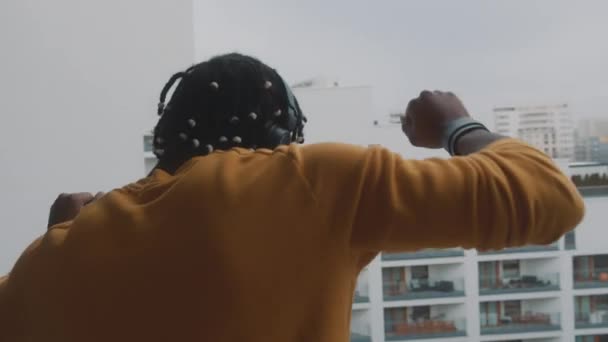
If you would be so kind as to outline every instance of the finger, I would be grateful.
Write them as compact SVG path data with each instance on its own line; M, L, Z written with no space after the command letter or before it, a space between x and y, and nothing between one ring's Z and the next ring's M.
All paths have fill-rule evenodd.
M85 203L87 205L92 203L98 200L106 194L103 192L98 192L92 199Z
M71 199L76 203L81 204L85 204L91 201L95 198L91 193L87 193L83 192L81 193L75 193L70 195Z
M406 117L412 113L415 112L415 108L416 108L419 102L419 98L414 98L416 99L413 99L409 102L407 107L406 110Z
M424 90L420 93L419 98L421 99L431 96L433 93L427 90Z

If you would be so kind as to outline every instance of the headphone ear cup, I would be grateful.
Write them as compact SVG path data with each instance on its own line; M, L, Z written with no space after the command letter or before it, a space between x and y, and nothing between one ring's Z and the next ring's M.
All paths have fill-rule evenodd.
M268 126L266 137L266 143L269 147L273 149L280 145L289 145L292 141L292 136L290 131L280 127L276 124Z

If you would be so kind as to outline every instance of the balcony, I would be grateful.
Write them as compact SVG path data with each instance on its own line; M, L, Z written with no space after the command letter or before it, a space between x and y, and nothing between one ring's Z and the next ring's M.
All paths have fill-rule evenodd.
M426 249L415 252L401 253L382 253L382 261L408 260L410 260L436 258L463 257L464 255L464 250L460 249Z
M495 314L486 314L482 313L480 318L481 332L482 335L498 334L510 334L534 332L552 331L561 330L560 313L541 313L527 312L522 314L499 317Z
M575 318L576 319L575 324L576 329L601 328L608 328L608 310L597 310L592 312L576 313Z
M385 332L386 337L385 338L386 341L409 340L433 338L442 338L466 336L465 322L464 319L454 320L448 320L420 319L415 322L399 321L386 321L385 324L386 331Z
M608 268L596 268L588 271L574 270L574 289L580 289L599 288L608 287Z
M487 255L506 254L525 253L542 252L546 252L555 251L559 250L559 245L556 243L549 245L533 245L521 247L512 248L508 248L501 250L491 251L479 252L479 255Z
M409 281L383 281L383 296L385 301L408 300L430 298L455 297L464 296L464 281L461 277L457 279L447 280L421 279L413 279Z
M480 295L492 295L499 294L520 293L549 291L556 291L560 290L559 280L560 278L558 273L550 273L552 274L536 275L525 275L508 278L497 278L493 276L486 276L480 275L479 280L479 291Z
M608 287L608 255L604 254L600 255L578 256L573 259L573 274L574 288L578 289L599 288Z
M584 336L577 336L575 342L608 342L608 335L586 335Z

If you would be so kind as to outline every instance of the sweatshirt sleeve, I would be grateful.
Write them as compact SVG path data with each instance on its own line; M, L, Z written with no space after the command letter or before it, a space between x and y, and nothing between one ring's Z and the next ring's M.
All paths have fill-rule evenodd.
M584 203L575 186L558 168L548 156L526 144L514 139L505 139L494 143L477 153L466 156L446 159L407 160L383 148L363 148L349 145L331 144L310 145L299 149L296 157L328 223L335 226L343 226L353 247L367 251L404 251L425 248L442 248L459 247L486 250L534 244L550 244L580 223L584 214Z

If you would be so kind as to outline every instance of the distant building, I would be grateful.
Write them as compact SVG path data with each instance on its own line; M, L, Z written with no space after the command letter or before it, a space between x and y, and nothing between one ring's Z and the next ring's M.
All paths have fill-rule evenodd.
M494 108L494 112L496 125L496 131L501 134L519 138L529 143L554 158L574 160L575 134L575 126L567 104L561 104L557 105L537 106L520 106L498 107Z
M608 120L594 119L586 119L580 121L576 131L575 160L581 162L591 161L594 162L608 163Z

